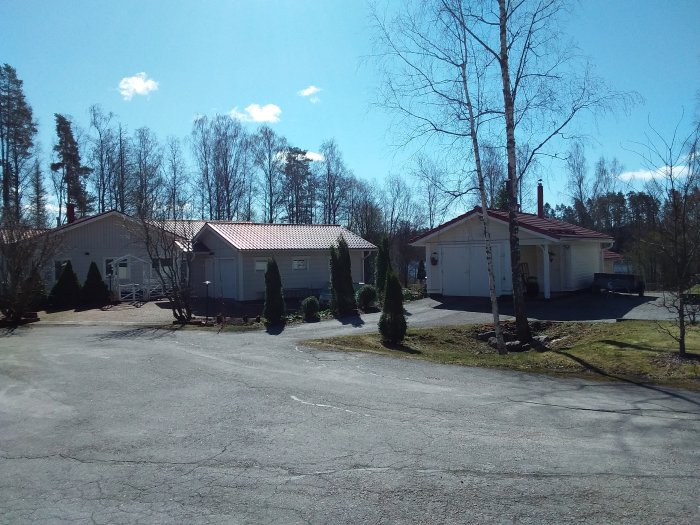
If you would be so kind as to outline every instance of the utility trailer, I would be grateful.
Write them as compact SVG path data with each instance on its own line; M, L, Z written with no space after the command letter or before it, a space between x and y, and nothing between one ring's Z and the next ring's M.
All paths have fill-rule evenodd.
M595 273L593 282L591 286L592 293L609 292L616 292L635 293L642 297L645 291L645 282L642 276L633 274L611 273Z

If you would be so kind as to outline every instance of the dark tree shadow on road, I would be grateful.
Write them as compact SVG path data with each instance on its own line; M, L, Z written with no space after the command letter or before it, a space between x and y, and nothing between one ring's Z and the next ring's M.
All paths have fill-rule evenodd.
M178 331L182 329L184 325L178 324L174 324L172 325L168 325L148 327L140 327L110 331L101 335L97 340L109 340L132 339L138 337L160 338Z
M670 391L661 387L635 380L622 376L611 374L580 358L562 350L553 350L554 353L567 357L579 364L589 371L597 374L601 376L649 390L655 391L674 398L682 400L700 407L700 402L676 392Z
M365 323L359 314L353 314L348 316L344 316L336 319L344 325L351 325L355 327L362 327Z

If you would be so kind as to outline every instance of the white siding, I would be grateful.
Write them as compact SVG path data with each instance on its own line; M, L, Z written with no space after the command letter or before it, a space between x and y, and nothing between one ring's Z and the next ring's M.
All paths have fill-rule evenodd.
M93 261L97 264L104 281L109 283L105 273L105 259L115 259L129 255L147 261L145 265L131 261L128 278L121 281L140 282L143 271L150 272L150 260L138 233L138 225L126 221L118 215L106 215L88 223L78 225L61 233L59 249L54 257L55 260L69 259L80 283L84 283L90 265ZM46 274L52 278L47 284L50 288L54 282L53 261Z
M277 263L281 277L283 289L308 289L317 292L327 286L330 280L330 272L329 263L330 255L328 250L318 250L320 251L280 252L273 253L263 252L245 252L241 258L242 286L237 300L259 300L263 298L265 289L264 278L264 271L255 271L255 264L257 260L264 261L273 255ZM350 250L353 282L361 282L363 278L363 251ZM306 270L293 270L293 261L300 259L306 260Z

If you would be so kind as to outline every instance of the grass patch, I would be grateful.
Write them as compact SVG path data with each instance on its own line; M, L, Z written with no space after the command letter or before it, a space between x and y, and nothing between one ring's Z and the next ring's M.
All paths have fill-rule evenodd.
M382 344L377 333L309 341L312 346L352 352L366 352L403 358L418 359L445 364L508 369L527 372L652 383L700 390L700 329L689 330L686 343L689 358L680 359L674 341L659 331L657 323L644 321L628 321L619 323L564 323L538 322L533 325L534 332L551 337L550 350L542 352L533 350L501 356L485 342L478 339L476 335L489 329L488 325L473 325L419 329L410 329L402 346L393 347Z

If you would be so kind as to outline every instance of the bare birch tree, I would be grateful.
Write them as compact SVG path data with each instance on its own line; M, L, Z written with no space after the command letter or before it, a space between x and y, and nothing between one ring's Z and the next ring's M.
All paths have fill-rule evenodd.
M398 113L412 124L409 140L426 135L434 135L451 140L464 154L464 159L473 159L482 209L481 214L492 311L499 353L506 352L499 318L486 190L481 161L482 130L496 117L488 92L483 89L489 58L485 52L475 52L474 38L467 30L467 23L462 3L458 1L440 0L415 4L388 23L375 13L375 19L383 50L383 56L397 63L398 67L388 68L384 83L384 104Z
M686 357L686 334L689 326L697 325L697 317L700 313L698 304L691 300L690 289L696 283L700 268L700 125L696 125L689 135L681 135L679 124L668 139L652 127L640 154L654 176L647 185L647 191L662 203L660 214L658 234L646 241L653 244L660 259L661 276L664 287L663 306L675 315L676 330L669 330L659 323L659 328L677 342L680 357Z

